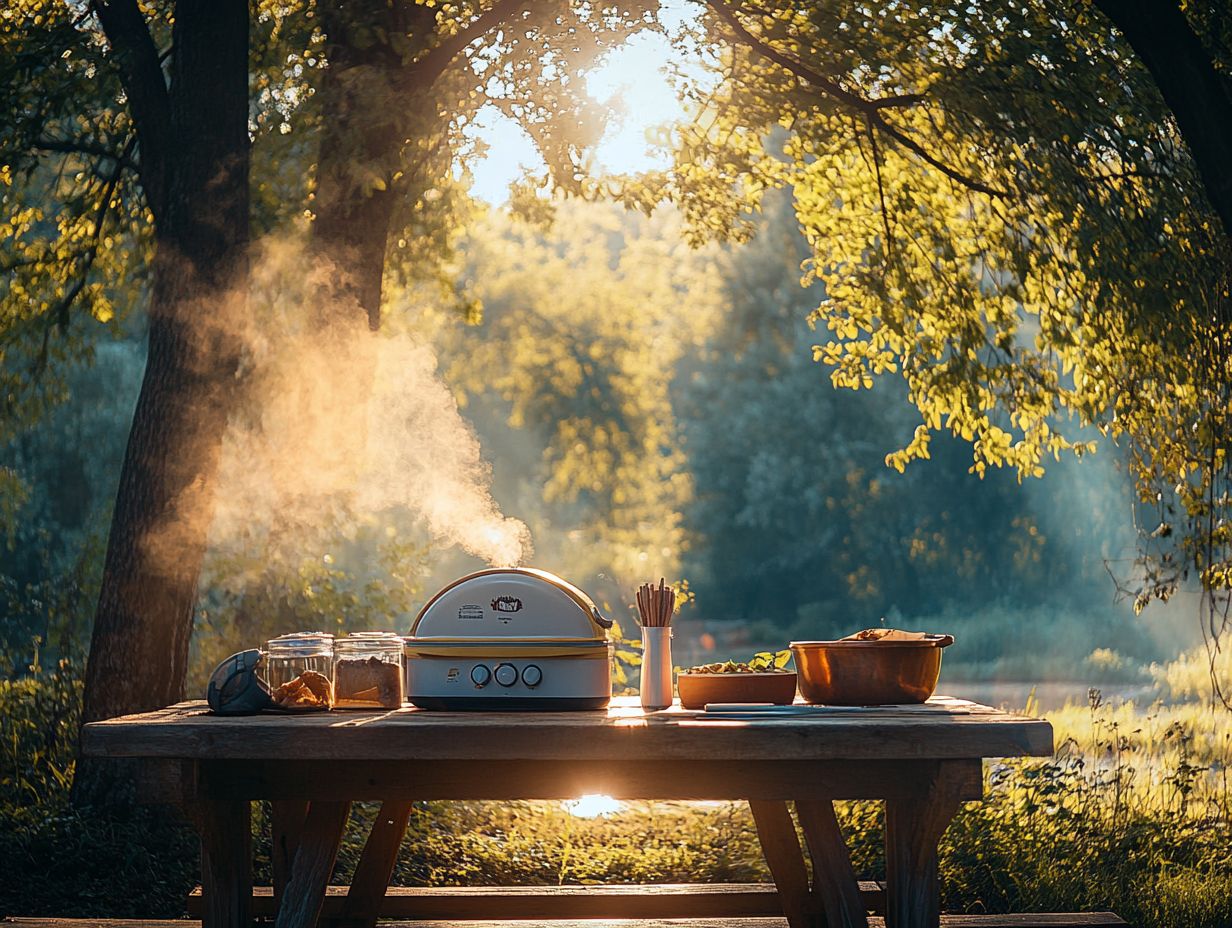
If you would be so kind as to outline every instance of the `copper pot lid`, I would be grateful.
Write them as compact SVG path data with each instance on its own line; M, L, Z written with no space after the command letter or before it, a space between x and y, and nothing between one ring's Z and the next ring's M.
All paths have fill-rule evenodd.
M789 647L806 649L833 648L944 648L954 643L954 636L946 634L929 634L920 638L902 639L871 639L867 640L853 639L807 641L792 641Z

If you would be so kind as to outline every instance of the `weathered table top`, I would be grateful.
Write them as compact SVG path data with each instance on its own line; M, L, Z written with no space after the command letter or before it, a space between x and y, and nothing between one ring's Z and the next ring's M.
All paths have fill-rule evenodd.
M677 708L644 713L635 697L615 698L607 711L551 712L442 712L405 708L394 711L356 711L228 717L211 716L203 701L182 703L162 710L89 724L83 729L83 753L94 756L166 758L217 761L271 761L299 759L581 761L646 760L896 760L1044 756L1053 752L1052 727L1047 721L1015 715L959 699L938 696L921 706L813 707L802 715L717 717Z

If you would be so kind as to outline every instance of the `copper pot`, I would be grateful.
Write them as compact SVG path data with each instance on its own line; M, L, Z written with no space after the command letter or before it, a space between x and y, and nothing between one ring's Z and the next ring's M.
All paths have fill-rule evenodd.
M799 677L799 690L808 703L828 705L873 705L923 703L933 694L938 680L943 648L954 642L951 635L930 635L922 639L899 641L877 641L855 640L791 642L791 647Z

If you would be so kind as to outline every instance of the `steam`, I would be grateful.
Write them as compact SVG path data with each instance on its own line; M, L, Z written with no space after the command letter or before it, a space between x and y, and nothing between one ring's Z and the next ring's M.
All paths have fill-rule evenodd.
M224 442L213 531L215 540L239 538L261 525L274 537L293 539L341 514L357 518L403 508L418 516L436 544L459 547L497 567L520 564L530 553L530 533L522 522L504 516L491 493L491 469L483 457L477 435L459 412L455 397L438 376L434 351L411 336L369 332L357 305L338 305L336 269L308 259L297 241L267 242L253 269L253 297L243 338L246 361L243 412L230 422ZM320 319L344 320L342 324L313 324Z

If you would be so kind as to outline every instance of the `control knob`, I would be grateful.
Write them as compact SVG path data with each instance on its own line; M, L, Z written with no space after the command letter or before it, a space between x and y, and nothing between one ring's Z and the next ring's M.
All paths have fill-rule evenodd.
M495 668L494 675L497 683L504 687L508 687L512 686L517 682L518 676L518 670L514 665L505 663L499 665Z
M523 669L521 675L523 683L529 688L533 688L539 685L542 681L542 673L541 668L533 664L528 664Z
M477 688L481 688L487 685L491 681L492 674L491 670L484 664L477 664L472 669L470 673L470 677L473 683Z

